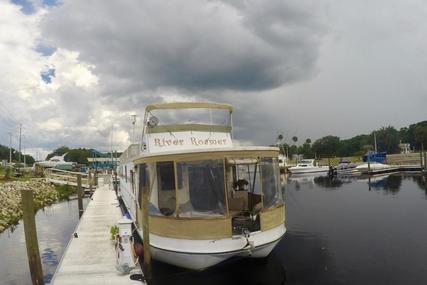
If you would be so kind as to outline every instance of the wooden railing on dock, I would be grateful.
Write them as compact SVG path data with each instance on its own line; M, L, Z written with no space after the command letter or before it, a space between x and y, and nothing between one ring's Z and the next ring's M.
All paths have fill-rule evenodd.
M77 186L79 184L77 182L79 174L81 177L81 184L83 188L92 190L96 186L95 183L96 178L91 172L87 173L76 172L60 170L58 169L51 168L49 169L45 169L44 174L48 181L54 184L65 185Z

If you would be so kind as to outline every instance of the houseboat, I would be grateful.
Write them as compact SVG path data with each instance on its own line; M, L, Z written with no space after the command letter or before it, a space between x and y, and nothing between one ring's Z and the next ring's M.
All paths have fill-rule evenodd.
M121 156L118 171L120 178L120 193L139 234L143 236L143 223L142 192L148 190L150 199L148 209L151 253L154 259L181 267L197 270L202 270L234 257L266 258L285 234L285 208L280 185L279 162L279 149L275 147L238 147L233 145L232 137L232 106L226 104L194 102L187 103L165 103L148 105L145 110L141 144L132 144Z

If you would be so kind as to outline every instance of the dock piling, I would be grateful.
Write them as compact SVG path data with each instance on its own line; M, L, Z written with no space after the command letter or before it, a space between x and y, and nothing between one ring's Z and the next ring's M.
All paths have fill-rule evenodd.
M39 250L38 243L36 227L35 218L35 213L33 201L33 190L21 190L21 196L23 213L23 217L25 237L29 266L33 285L44 285L43 277L43 273Z
M82 178L81 174L78 174L77 177L77 188L78 202L79 216L79 220L83 214L83 195L82 182Z
M152 275L151 274L151 253L150 248L149 225L149 218L148 214L149 200L149 192L151 192L147 189L143 189L143 218L142 216L143 224L143 258L144 256L143 269L144 277L148 284L150 284Z
M92 179L92 177L91 170L89 170L88 173L88 177L89 191L92 195L93 192Z

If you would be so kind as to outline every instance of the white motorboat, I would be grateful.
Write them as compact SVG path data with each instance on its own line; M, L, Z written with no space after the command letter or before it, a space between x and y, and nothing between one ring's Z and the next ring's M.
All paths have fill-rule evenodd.
M341 159L341 160L337 166L335 168L336 174L341 175L347 175L360 174L360 173L357 169L357 164L351 162L351 160L347 159Z
M372 162L370 163L365 163L357 166L356 169L359 172L364 174L369 172L370 171L378 172L379 171L385 171L390 170L396 168L391 166L390 165L377 162Z
M165 103L147 106L145 111L142 144L132 144L121 156L118 171L120 178L120 193L139 234L143 237L143 224L142 191L149 191L150 198L148 210L149 218L150 244L153 258L173 265L196 270L202 270L236 256L256 258L266 258L285 234L285 208L280 185L280 178L278 157L279 149L275 147L234 147L232 141L232 109L231 105L212 103Z
M52 157L48 160L42 161L38 161L34 163L33 167L34 169L37 165L38 166L45 168L56 168L64 170L70 170L74 167L75 163L73 162L69 162L65 161L65 156L69 153L66 153L61 156L54 156Z
M296 166L288 168L288 169L291 173L292 174L297 174L316 173L325 173L329 171L329 167L327 166L319 166L316 164L314 159L304 159L299 162L298 162Z

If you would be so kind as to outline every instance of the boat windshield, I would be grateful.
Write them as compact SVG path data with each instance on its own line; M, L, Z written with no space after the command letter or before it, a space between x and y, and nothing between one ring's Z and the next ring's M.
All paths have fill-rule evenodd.
M164 125L187 124L219 125L224 126L230 126L231 124L230 114L229 110L223 109L194 108L189 108L187 109L159 109L153 110L149 112L151 117L154 116L158 119L158 125L160 126Z
M298 163L301 164L311 164L314 162L311 160L302 160Z
M280 190L280 171L277 158L261 158L261 170L262 184L263 200L263 204L264 208L270 208L280 204L283 204L283 200L282 193Z
M248 210L255 213L263 208L270 208L283 203L283 198L280 189L280 172L278 158L265 157L257 159L246 158L227 159L228 168L227 173L228 197L229 209L232 215L237 214L242 211Z

